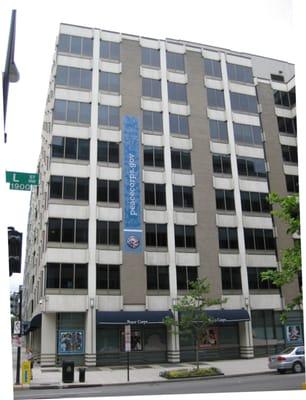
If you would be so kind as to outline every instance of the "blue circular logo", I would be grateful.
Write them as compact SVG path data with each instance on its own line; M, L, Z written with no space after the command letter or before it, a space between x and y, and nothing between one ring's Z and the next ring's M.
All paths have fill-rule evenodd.
M133 236L129 236L126 242L127 242L127 244L130 248L134 249L138 247L139 247L140 243L140 241L137 237L132 235Z

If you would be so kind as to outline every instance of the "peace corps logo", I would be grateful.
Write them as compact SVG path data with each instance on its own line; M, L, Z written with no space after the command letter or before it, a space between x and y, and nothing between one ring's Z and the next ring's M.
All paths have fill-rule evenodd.
M132 235L133 236L129 236L126 242L129 247L133 249L134 249L138 247L139 247L140 243L140 241L136 236Z

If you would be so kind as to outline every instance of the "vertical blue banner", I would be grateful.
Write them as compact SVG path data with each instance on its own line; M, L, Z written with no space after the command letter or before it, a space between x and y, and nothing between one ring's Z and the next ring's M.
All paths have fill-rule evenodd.
M141 253L143 250L142 236L141 181L140 148L140 136L138 118L131 116L125 116L123 123L123 138L124 160L123 167L124 171L123 175L124 185L124 252L131 253Z

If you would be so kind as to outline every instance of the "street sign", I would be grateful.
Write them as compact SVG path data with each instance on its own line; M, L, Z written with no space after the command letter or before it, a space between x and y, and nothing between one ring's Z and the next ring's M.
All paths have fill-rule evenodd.
M6 182L10 183L10 189L15 190L27 190L27 191L31 190L31 186L37 186L39 183L39 174L31 173L16 172L10 171L6 171Z

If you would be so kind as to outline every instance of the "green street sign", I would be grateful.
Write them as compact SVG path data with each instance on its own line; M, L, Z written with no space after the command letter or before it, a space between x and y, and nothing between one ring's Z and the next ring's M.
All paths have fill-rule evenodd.
M20 172L6 171L6 182L10 183L10 189L15 190L26 190L30 191L31 190L31 186L37 186L39 183L39 175L34 173L24 173Z

